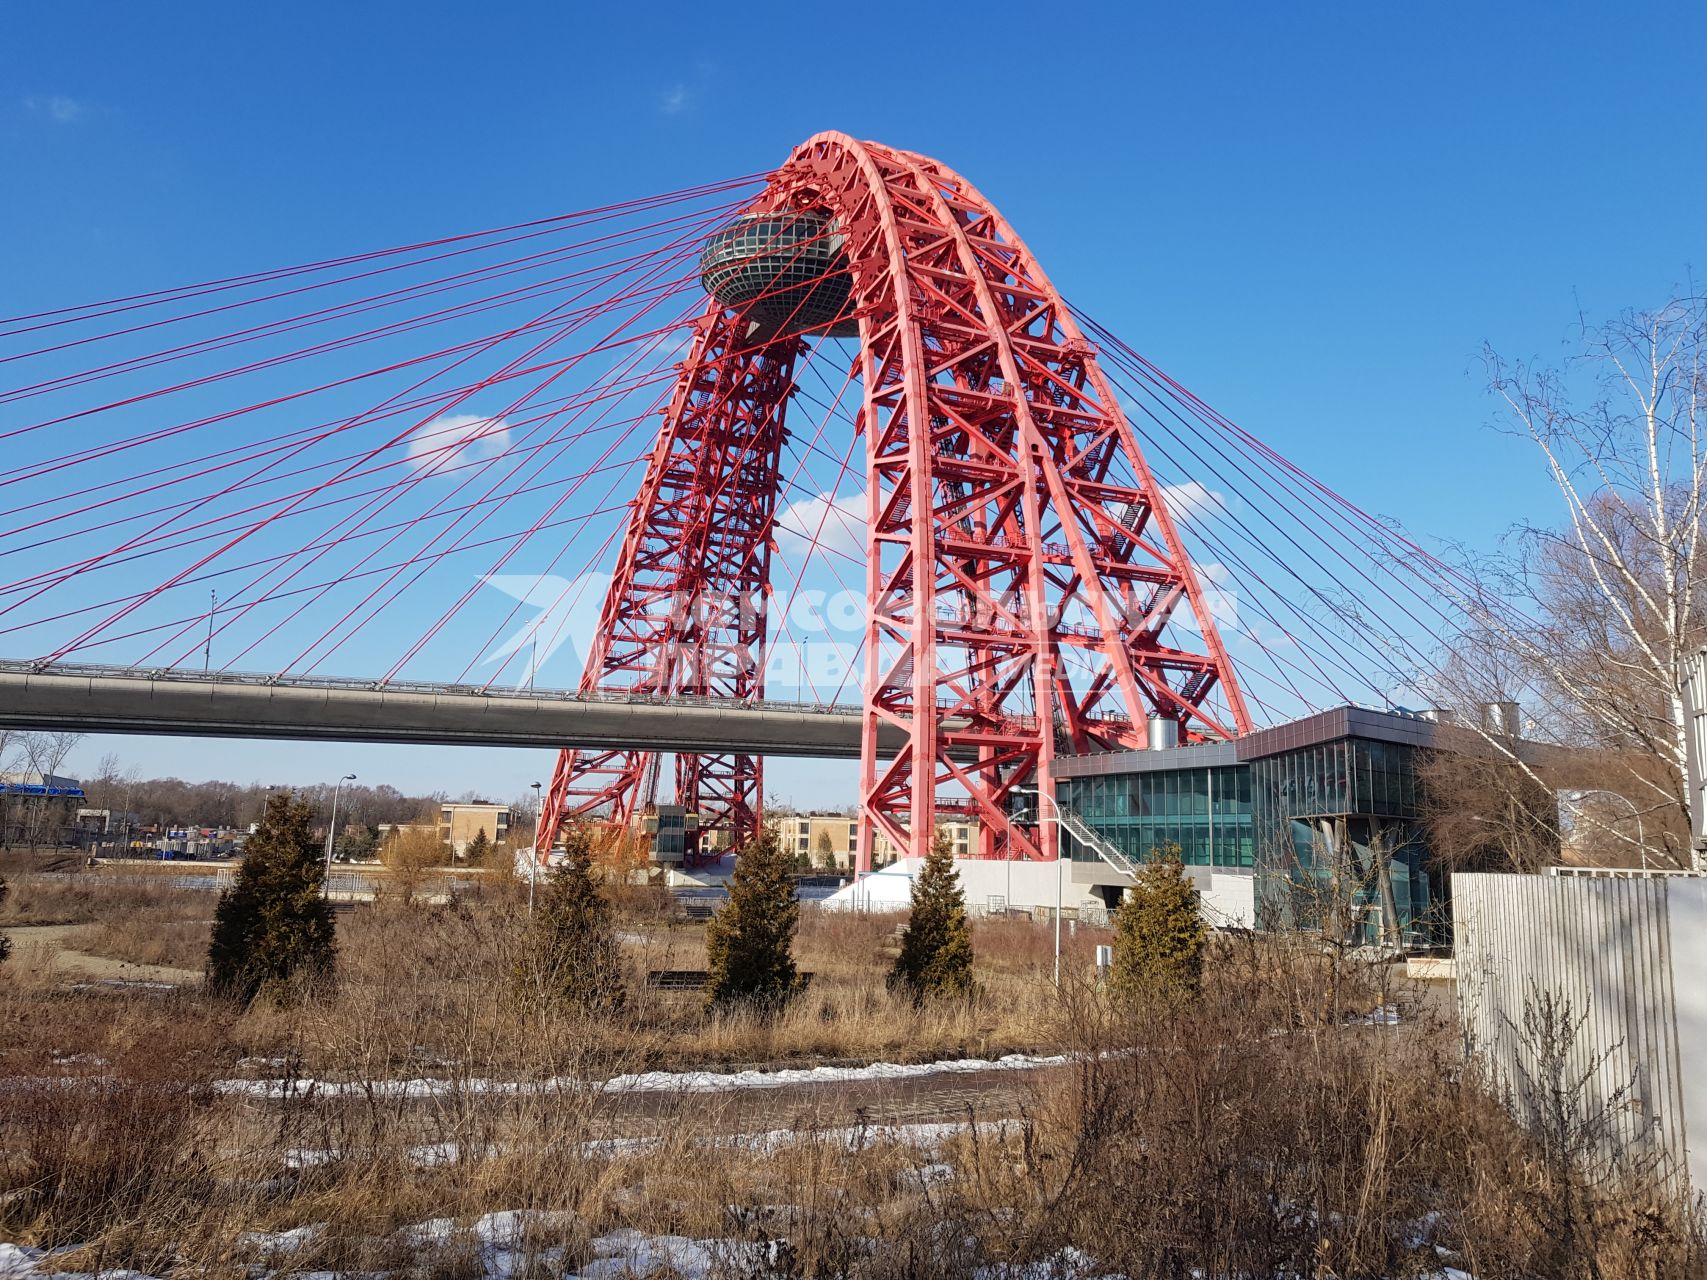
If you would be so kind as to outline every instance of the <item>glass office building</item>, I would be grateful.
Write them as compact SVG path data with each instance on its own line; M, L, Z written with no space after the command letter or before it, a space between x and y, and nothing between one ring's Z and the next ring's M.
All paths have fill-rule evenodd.
M1261 852L1257 894L1259 918L1271 928L1336 929L1356 941L1411 947L1436 945L1449 937L1445 874L1434 862L1422 822L1422 795L1416 772L1417 752L1432 745L1436 725L1419 717L1344 707L1248 736L1239 745L1252 773L1254 837Z
M1058 801L1086 820L1102 837L1128 857L1142 861L1153 851L1176 846L1187 865L1247 869L1255 867L1250 769L1237 761L1231 743L1154 752L1134 752L1072 758L1058 764ZM1078 862L1097 862L1099 854L1074 840L1070 855ZM1107 770L1095 770L1095 763L1106 763Z
M1350 941L1413 947L1433 945L1449 934L1445 878L1426 843L1416 767L1417 752L1434 745L1436 724L1424 717L1345 706L1253 734L1233 742L1061 758L1057 761L1058 799L1115 849L1137 861L1175 845L1189 868L1252 877L1253 924L1265 928L1331 929ZM1101 860L1098 851L1076 840L1069 842L1076 867Z

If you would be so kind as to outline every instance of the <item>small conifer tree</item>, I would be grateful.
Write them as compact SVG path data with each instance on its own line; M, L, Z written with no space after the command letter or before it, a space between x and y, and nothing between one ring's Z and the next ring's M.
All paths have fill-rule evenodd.
M594 846L592 833L583 826L573 826L564 833L565 862L549 874L530 926L529 948L516 975L525 992L550 1004L585 1015L606 1016L620 1012L626 1005L627 994L622 959L609 908L592 873Z
M464 860L471 865L484 866L490 852L491 842L482 827L471 840L466 843L463 853Z
M1111 989L1124 1003L1152 1008L1183 1004L1197 995L1210 932L1199 911L1197 893L1186 875L1177 844L1153 852L1133 886L1128 887L1114 917L1113 967L1110 976Z
M736 857L728 899L706 926L706 945L708 961L707 1006L714 1009L745 1005L767 1011L779 1009L800 987L792 947L799 911L789 855L783 851L776 831L767 825Z
M247 1004L264 992L283 998L297 982L319 982L330 978L335 958L335 934L332 908L325 896L321 851L311 829L312 808L285 791L269 795L263 818L247 842L234 885L219 896L209 951L207 977L209 989Z
M931 849L911 887L911 913L901 941L901 949L888 978L889 989L911 997L917 1004L934 997L965 997L973 991L973 949L962 887L955 869L951 841L940 827L935 834Z
M10 938L0 934L0 964L9 958L12 948ZM0 877L0 905L3 905L9 894L9 886L4 879Z

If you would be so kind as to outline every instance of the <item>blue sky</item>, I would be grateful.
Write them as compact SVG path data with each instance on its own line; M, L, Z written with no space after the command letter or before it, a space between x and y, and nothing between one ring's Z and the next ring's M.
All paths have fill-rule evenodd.
M7 315L519 220L768 168L811 132L830 127L936 155L973 179L1026 238L1064 291L1207 400L1343 492L1416 530L1489 546L1516 521L1551 519L1549 491L1523 446L1492 431L1476 355L1484 341L1513 356L1562 356L1574 319L1661 301L1695 264L1707 194L1701 139L1707 104L1699 63L1707 19L1701 5L1417 4L966 6L967 18L944 6L576 6L543 3L31 4L0 3L0 283ZM353 769L369 781L513 795L550 768L532 755L174 742L89 742L83 765L111 747L149 771L301 782ZM852 797L851 768L778 764L771 785L784 798Z

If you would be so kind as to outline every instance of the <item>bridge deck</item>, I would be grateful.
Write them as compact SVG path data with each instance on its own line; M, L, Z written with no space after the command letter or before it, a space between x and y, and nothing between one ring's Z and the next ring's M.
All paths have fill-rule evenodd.
M860 709L769 701L744 708L701 698L626 699L549 690L516 690L453 685L387 684L336 678L278 678L260 675L136 670L63 664L40 668L28 663L0 661L0 729L548 748L626 748L856 759L860 752Z

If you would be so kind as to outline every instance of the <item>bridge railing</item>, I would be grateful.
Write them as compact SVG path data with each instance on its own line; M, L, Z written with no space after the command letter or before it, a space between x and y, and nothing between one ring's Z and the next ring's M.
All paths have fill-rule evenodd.
M607 690L577 691L526 687L516 688L415 681L378 681L356 677L302 676L226 671L208 673L178 668L143 668L81 663L45 663L0 659L0 673L96 679L123 679L192 684L230 684L246 686L407 693L450 696L474 696L508 700L680 706L689 705L728 710L783 711L859 716L862 708L854 704L767 699L741 703L730 700L690 694L655 694L642 691Z

